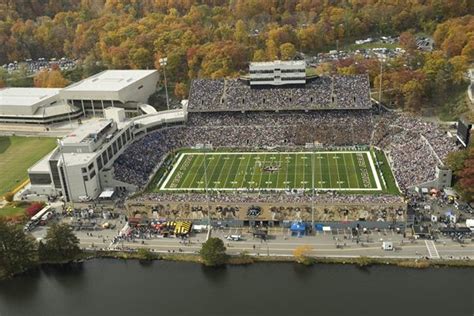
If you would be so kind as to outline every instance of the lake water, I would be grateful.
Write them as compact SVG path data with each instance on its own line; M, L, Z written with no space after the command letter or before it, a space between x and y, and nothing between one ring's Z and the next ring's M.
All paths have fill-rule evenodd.
M207 269L197 264L158 261L148 264L142 264L137 261L127 261L100 259L66 267L45 268L7 281L0 282L0 316L35 315L170 315L332 315L413 315L474 316L474 269L435 268L423 270L416 270L385 266L379 266L363 269L348 265L318 265L307 267L294 264L257 264L246 266L235 266L219 269Z

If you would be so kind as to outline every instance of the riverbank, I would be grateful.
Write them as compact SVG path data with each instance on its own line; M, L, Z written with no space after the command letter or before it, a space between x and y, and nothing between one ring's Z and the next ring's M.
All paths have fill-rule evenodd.
M422 259L400 258L363 257L306 257L305 260L298 259L293 256L256 256L245 254L239 255L229 255L226 265L233 266L257 264L258 263L293 263L304 266L311 266L320 264L353 265L360 267L379 266L385 266L389 265L413 269L422 269L443 267L464 268L474 268L474 260L446 259ZM19 275L44 266L58 266L98 259L135 260L143 262L161 261L178 262L188 262L198 264L203 264L201 257L197 254L183 253L160 253L150 252L146 255L136 251L94 251L88 250L83 252L75 258L70 260L39 262L28 270L19 272L15 275L8 276L0 274L0 281Z
M414 268L418 269L422 268L439 267L459 267L474 268L474 260L444 259L421 259L399 258L363 257L355 257L351 258L343 257L307 257L304 262L300 262L293 256L254 256L246 254L229 256L226 265L244 265L269 262L278 263L295 263L304 265L327 264L341 264L356 265L361 267L379 265L393 265L406 268ZM182 262L189 262L203 264L199 255L186 253L152 253L152 258L145 258L137 252L119 251L95 251L88 253L87 259L102 258L107 258L127 260L129 259L142 260L158 260Z

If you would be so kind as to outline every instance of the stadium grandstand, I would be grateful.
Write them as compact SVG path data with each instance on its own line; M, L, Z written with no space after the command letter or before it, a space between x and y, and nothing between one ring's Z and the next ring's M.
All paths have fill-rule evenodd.
M252 74L239 79L197 79L192 81L188 103L177 113L160 112L123 120L118 126L128 126L133 137L108 159L106 169L98 170L97 193L90 198L96 199L101 189L113 187L141 193L127 202L130 210L157 211L159 216L196 220L211 212L214 219L232 218L241 222L250 220L242 211L239 216L221 210L231 207L245 209L258 205L262 207L264 220L282 220L309 219L307 210L318 208L317 220L339 220L402 221L405 213L404 193L417 187L442 188L450 185L450 173L443 164L447 154L457 149L455 139L437 125L406 114L372 109L369 94L369 82L366 75L305 78L305 83L272 84L269 70L266 74L267 85L251 85ZM281 66L269 65L275 80L281 81ZM98 156L97 165L104 165L103 154ZM290 211L282 211L296 206L301 208Z

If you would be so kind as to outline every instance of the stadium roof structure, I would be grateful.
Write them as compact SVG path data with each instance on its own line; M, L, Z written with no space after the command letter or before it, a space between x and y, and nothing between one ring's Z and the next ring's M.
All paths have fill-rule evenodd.
M97 92L110 91L119 91L144 78L157 72L157 70L107 70L102 72L64 88L64 91L82 92L93 91Z
M277 86L258 88L253 88L243 80L237 79L196 79L192 81L190 91L188 107L189 112L239 111L265 111L288 110L327 110L356 109L368 109L372 107L370 96L370 87L368 75L317 77L307 81L304 86Z
M0 106L23 106L30 107L35 105L45 100L58 95L61 89L51 88L8 88L0 89Z
M75 129L73 132L64 137L61 141L61 145L67 145L78 144L87 140L91 137L100 133L111 125L113 121L110 119L99 119L97 120L91 120Z
M284 61L278 60L274 60L276 61L255 62L251 62L250 65L251 66L272 66L279 65L298 66L306 66L306 62L304 60Z

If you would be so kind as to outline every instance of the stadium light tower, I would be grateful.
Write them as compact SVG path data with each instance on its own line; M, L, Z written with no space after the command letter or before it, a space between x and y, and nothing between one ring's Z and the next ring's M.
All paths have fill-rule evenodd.
M166 96L167 110L169 110L169 100L167 86L166 71L165 71L167 63L167 59L166 57L164 58L160 58L159 61L161 67L163 67L164 78L165 84L165 90Z

